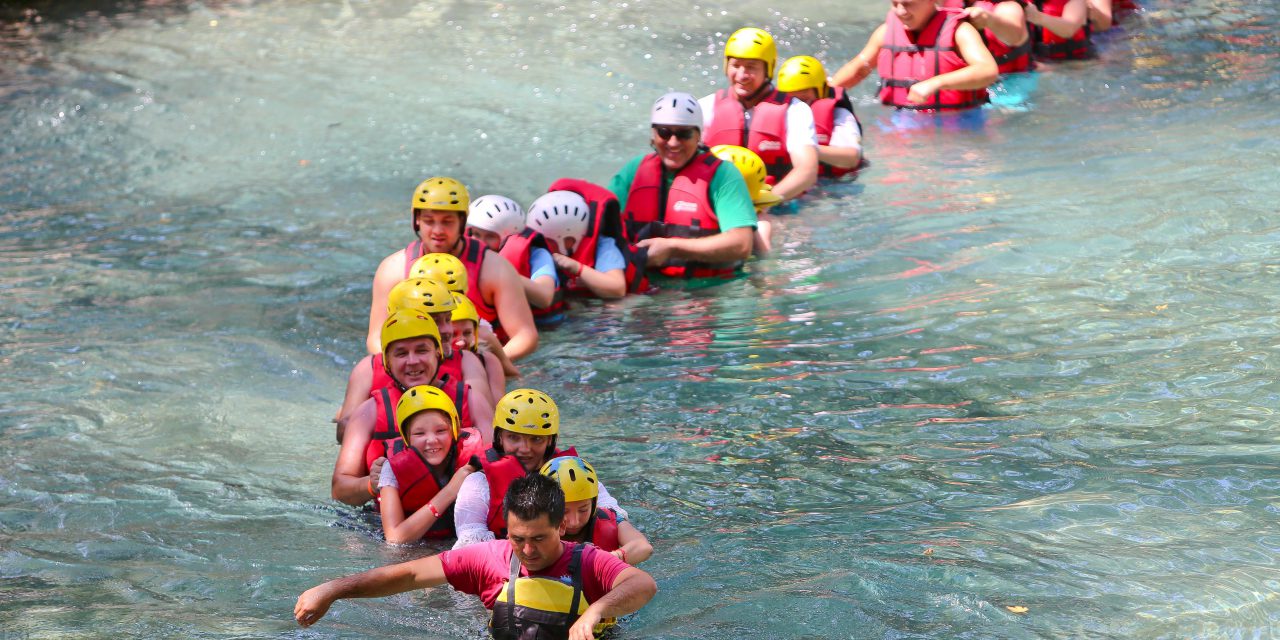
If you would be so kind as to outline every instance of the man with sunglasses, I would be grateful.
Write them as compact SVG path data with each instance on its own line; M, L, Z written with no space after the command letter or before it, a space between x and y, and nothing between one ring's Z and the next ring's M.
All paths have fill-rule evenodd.
M704 116L705 143L710 146L731 145L745 147L756 153L765 163L773 193L787 200L797 197L816 183L819 169L819 152L812 111L807 104L774 88L773 78L777 57L776 43L768 32L748 26L733 33L726 43L723 56L724 72L731 85L699 100Z
M614 176L608 188L618 197L628 238L647 254L646 265L672 277L722 277L734 274L751 253L758 222L754 206L743 177L732 164L722 162L701 144L702 110L696 99L688 93L672 92L659 98L652 107L650 144L655 152L634 159Z

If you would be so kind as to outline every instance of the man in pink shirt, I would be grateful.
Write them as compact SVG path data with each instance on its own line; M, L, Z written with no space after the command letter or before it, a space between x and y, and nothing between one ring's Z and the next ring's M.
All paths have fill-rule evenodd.
M556 480L532 473L513 482L503 500L509 537L329 581L302 593L295 607L295 619L304 627L321 619L334 601L344 598L379 597L447 583L458 591L479 596L486 608L491 609L490 634L498 640L524 637L537 628L548 637L591 640L598 625L638 610L652 598L658 588L651 576L590 545L578 545L560 540L564 532L564 494Z

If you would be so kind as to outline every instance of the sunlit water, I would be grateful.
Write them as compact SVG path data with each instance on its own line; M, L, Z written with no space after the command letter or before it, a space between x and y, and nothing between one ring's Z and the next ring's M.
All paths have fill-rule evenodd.
M856 181L821 186L781 223L775 255L751 265L748 277L716 287L669 286L653 295L583 308L525 364L525 381L559 400L568 432L654 543L658 598L623 625L625 638L1273 637L1280 627L1277 323L1280 53L1274 3L1152 3L1104 39L1100 62L1057 65L1041 73L1028 101L968 119L901 118L871 103L873 81L857 89L872 167ZM333 413L362 344L371 274L380 258L410 240L406 208L413 185L430 174L456 175L477 194L501 192L527 203L560 175L603 181L644 146L647 103L668 87L706 94L717 86L722 39L746 23L778 33L784 55L815 53L833 67L859 50L887 4L629 2L623 3L276 2L118 3L100 11L58 3L33 16L5 8L0 86L0 637L482 637L485 615L475 600L444 590L337 604L327 619L303 633L290 618L296 594L322 580L435 551L434 547L387 548L366 519L328 500Z

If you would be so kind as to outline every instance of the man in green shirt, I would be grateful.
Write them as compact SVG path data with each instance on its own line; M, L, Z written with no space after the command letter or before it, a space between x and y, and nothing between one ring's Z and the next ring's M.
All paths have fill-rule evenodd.
M731 163L722 163L701 144L702 110L697 100L687 93L672 92L660 97L651 110L651 145L656 152L635 158L614 176L608 187L619 199L628 233L647 254L647 265L673 277L707 277L733 274L751 253L758 223L755 208L743 177Z

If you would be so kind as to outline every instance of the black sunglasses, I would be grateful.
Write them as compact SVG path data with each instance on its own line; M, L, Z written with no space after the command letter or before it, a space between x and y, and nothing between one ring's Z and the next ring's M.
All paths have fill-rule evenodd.
M663 126L652 126L653 130L663 141L667 140L674 135L678 140L685 141L691 140L698 130L697 128L689 128L675 129Z

